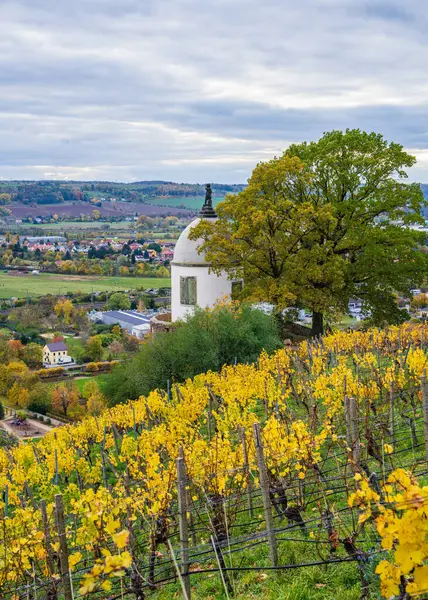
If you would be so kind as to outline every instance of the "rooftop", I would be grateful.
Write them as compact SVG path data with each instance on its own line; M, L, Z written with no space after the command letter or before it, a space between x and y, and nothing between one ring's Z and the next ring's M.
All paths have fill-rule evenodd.
M55 342L53 343L48 343L47 346L49 350L49 351L53 352L60 351L67 351L67 347L65 343L66 342Z
M104 314L119 321L121 321L135 325L149 324L150 322L151 316L145 315L136 311L131 310L127 311L117 310L119 311L107 311L102 314Z

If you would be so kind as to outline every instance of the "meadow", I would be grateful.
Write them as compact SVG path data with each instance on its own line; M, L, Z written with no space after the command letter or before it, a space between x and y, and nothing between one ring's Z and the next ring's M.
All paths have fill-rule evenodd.
M48 294L61 295L72 292L90 293L100 291L106 291L110 292L141 288L148 289L170 286L170 278L124 277L67 275L46 273L38 275L25 274L21 275L0 273L0 298L19 298L29 296L40 296Z
M202 206L204 204L205 198L204 196L185 196L177 197L174 196L170 197L160 197L156 203L153 199L150 204L155 204L161 206L179 207L183 207L194 210L199 210ZM224 200L224 196L213 196L213 205L216 206L218 202Z

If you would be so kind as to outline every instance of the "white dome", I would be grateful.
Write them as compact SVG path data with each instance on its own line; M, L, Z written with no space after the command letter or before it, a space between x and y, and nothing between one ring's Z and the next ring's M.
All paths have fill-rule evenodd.
M176 244L174 252L173 264L190 265L202 265L207 266L203 252L199 254L198 252L198 248L202 243L202 239L194 240L190 240L189 237L190 232L201 220L200 218L196 218L187 226L181 234Z

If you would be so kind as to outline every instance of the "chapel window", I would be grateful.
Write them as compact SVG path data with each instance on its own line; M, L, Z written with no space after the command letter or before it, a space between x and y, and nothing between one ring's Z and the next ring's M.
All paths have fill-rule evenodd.
M180 301L181 305L196 305L197 301L197 286L196 277L180 277Z

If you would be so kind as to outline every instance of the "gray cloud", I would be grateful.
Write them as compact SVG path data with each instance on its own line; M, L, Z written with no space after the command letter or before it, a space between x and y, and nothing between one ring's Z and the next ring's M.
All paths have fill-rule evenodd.
M0 4L1 33L0 44L0 178L62 177L88 179L96 178L125 180L155 178L195 181L211 180L237 182L245 180L257 162L279 153L289 142L316 138L332 128L359 127L380 132L415 152L421 161L413 176L428 180L427 83L425 73L428 51L424 40L428 10L422 0L332 0L215 0L206 3L195 0L73 0L17 0Z

